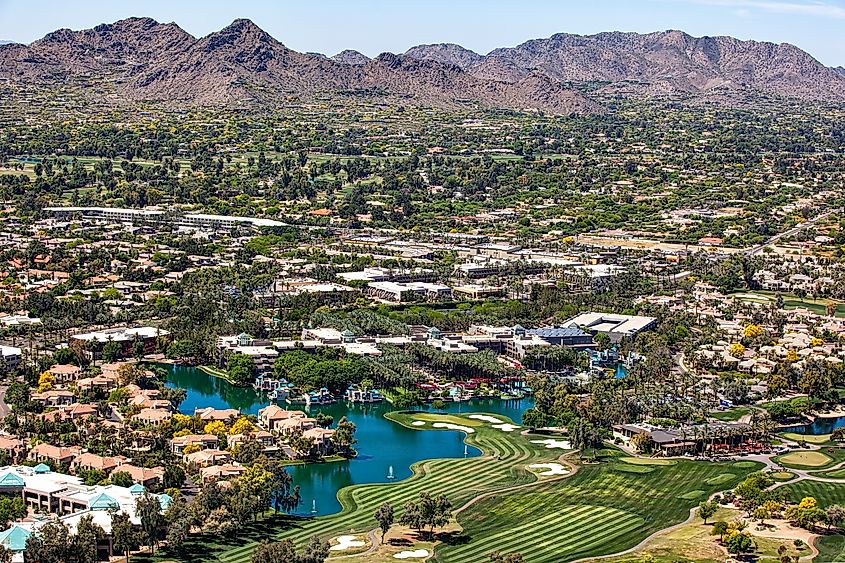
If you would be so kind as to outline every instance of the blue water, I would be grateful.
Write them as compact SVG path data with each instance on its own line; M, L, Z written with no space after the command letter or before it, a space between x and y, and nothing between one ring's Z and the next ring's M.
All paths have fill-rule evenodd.
M801 434L812 435L827 434L840 427L845 427L845 417L838 417L834 418L818 418L810 424L802 425L797 425L779 430L783 432L791 432Z
M358 457L347 461L291 466L289 470L300 491L303 501L296 513L303 515L323 515L338 512L341 508L336 496L338 490L348 485L388 482L387 476L391 465L396 481L411 476L411 465L423 459L464 457L464 434L456 431L427 431L410 429L385 419L384 414L394 409L388 402L378 404L360 405L341 403L311 408L293 407L306 410L313 416L320 412L332 415L336 423L344 415L358 427L356 433ZM245 413L254 414L269 403L265 398L251 389L235 388L224 380L211 376L193 368L166 366L168 370L168 386L186 388L188 396L179 408L183 413L192 414L197 407L236 408ZM524 410L533 406L533 398L507 401L491 399L459 403L447 403L444 411L452 413L485 412L506 416L518 423ZM467 449L467 457L479 456L481 452L470 445ZM316 512L311 511L316 503Z

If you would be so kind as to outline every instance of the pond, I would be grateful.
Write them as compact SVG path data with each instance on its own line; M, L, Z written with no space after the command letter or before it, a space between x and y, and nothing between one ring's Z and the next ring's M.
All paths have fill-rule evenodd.
M827 434L832 433L836 428L845 427L845 417L824 418L818 417L811 424L799 425L779 429L780 432L790 432L799 434L814 435Z
M366 405L341 403L310 408L290 407L307 410L312 417L320 412L334 416L335 423L344 415L358 427L356 433L358 457L347 461L291 466L289 470L300 491L303 501L297 513L303 515L323 515L338 512L341 508L336 496L338 490L348 485L387 482L391 467L396 481L411 476L410 466L417 461L434 458L478 456L480 451L470 446L465 449L463 433L455 431L423 431L410 429L385 419L384 414L394 409L388 402ZM214 377L194 368L179 366L161 366L167 369L169 386L187 389L187 398L179 408L183 413L192 414L196 408L211 406L218 408L235 408L249 414L255 414L270 401L250 388L237 388L222 379ZM519 423L523 411L533 405L533 399L507 401L491 399L459 403L448 403L445 410L452 413L471 412L487 412L504 415Z

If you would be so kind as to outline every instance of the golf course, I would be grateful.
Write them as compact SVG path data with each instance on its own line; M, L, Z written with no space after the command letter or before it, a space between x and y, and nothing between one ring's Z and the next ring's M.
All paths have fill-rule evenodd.
M692 508L713 493L734 487L749 473L760 468L759 464L744 462L707 463L683 460L672 461L635 458L611 448L593 452L581 461L561 436L526 433L525 428L502 416L487 414L443 415L405 411L386 414L392 422L423 432L464 431L467 443L482 450L483 456L458 459L431 459L414 464L412 477L393 483L349 486L337 493L343 508L337 514L307 518L271 514L259 520L245 533L234 539L201 536L190 539L190 553L202 553L204 562L247 563L258 541L290 539L300 546L316 535L335 544L338 537L353 535L364 543L347 552L332 551L332 557L347 555L367 563L390 560L377 544L373 513L383 502L390 502L400 518L404 503L424 492L446 495L454 508L455 522L433 542L421 540L410 548L417 550L415 556L443 562L483 561L491 551L521 552L529 562L558 562L618 552L634 546L654 532L686 520ZM166 560L180 559L168 552ZM426 547L434 552L423 556Z

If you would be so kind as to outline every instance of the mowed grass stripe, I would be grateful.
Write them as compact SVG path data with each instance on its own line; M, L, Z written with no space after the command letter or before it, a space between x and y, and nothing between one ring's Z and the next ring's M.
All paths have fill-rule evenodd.
M627 515L621 511L599 507L584 505L571 512L565 513L555 513L539 519L531 521L519 526L503 530L498 533L480 538L482 541L475 542L454 550L443 550L454 560L474 561L471 555L482 556L492 551L501 550L506 546L510 549L514 544L514 536L519 538L517 545L521 553L526 554L522 550L524 545L531 545L544 538L554 537L556 543L565 544L570 538L574 538L582 534L585 528L601 520L613 512L618 516L640 520L636 515ZM561 524L560 529L544 524ZM557 534L561 530L566 530L561 534Z
M608 545L613 546L618 538L623 537L639 529L642 524L642 518L635 517L626 519L616 524L602 528L598 528L596 532L592 530L586 531L579 528L577 531L581 539L574 542L561 545L557 538L548 539L542 543L534 542L522 552L528 562L539 561L557 563L563 560L570 560L578 557L579 553L588 545L592 549L601 546Z

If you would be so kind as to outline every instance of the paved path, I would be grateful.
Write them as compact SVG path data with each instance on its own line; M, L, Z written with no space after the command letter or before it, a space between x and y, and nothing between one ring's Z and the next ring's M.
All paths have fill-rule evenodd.
M8 386L3 384L0 388L0 418L5 418L12 411L8 405L5 401L5 396Z

